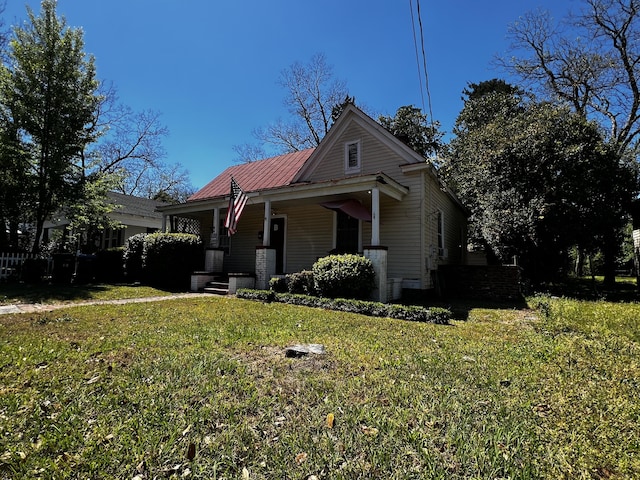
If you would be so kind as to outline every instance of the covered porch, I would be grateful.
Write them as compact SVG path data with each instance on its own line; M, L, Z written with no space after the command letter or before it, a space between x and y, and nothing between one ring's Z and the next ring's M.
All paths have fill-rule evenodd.
M395 222L388 221L395 215L408 189L383 173L315 183L299 183L257 192L246 192L248 201L239 221L236 234L229 236L224 226L229 197L219 197L160 208L163 215L163 231L194 233L200 236L207 248L204 272L231 274L254 274L255 288L266 289L273 276L309 269L317 259L332 253L360 253L371 259L376 271L377 285L374 300L387 301L388 249L384 244L385 235Z

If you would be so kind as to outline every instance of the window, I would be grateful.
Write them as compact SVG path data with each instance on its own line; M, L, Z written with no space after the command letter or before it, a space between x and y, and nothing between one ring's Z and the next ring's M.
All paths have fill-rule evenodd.
M361 169L361 154L360 141L347 142L345 145L345 173L358 173Z
M445 247L444 236L444 216L442 211L438 211L437 218L437 231L438 253L439 258L447 258L448 252Z
M359 220L348 215L341 211L336 211L336 245L335 252L340 254L349 253L357 253L359 249L359 237L360 225Z
M109 228L104 231L103 238L103 248L106 249L122 246L124 244L123 239L123 233L122 229L115 229Z

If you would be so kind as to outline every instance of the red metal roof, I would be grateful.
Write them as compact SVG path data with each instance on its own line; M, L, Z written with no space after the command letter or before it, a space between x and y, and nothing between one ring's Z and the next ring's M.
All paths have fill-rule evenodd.
M289 185L297 173L313 152L314 148L304 150L257 161L236 165L228 168L193 195L189 197L187 201L194 201L226 196L230 191L230 179L232 175L243 191L248 192L260 191Z

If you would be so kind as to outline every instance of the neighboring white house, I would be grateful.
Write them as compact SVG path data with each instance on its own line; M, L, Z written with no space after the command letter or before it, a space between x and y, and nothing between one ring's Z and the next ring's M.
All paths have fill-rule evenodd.
M120 228L107 229L102 233L95 246L99 249L104 249L122 246L130 236L141 233L152 233L161 229L162 223L162 214L156 209L167 205L165 202L113 192L108 192L109 200L118 207L109 214L110 219L122 224ZM45 238L51 238L52 229L64 229L68 226L69 222L65 217L51 221L45 222Z

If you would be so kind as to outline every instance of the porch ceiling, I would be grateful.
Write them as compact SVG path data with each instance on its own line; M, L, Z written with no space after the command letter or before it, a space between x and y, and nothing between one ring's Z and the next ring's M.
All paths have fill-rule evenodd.
M263 203L267 200L285 204L290 203L298 205L305 204L316 204L322 201L328 201L349 198L355 198L366 204L367 200L372 189L377 187L382 194L398 201L402 200L409 192L408 188L400 184L384 173L380 173L312 183L299 183L273 189L246 193L249 198L248 204L254 205ZM185 214L218 208L226 208L228 203L228 196L200 201L195 201L164 207L157 209L167 215Z

